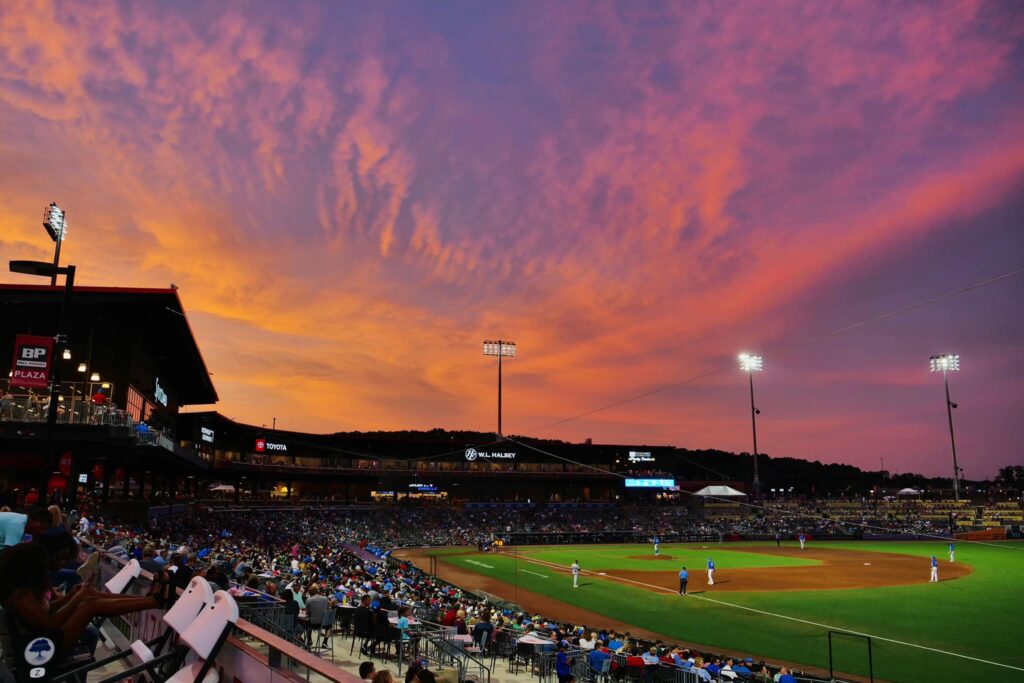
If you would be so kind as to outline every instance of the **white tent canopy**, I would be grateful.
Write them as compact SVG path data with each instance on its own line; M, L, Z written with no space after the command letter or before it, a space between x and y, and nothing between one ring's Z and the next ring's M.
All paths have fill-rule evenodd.
M746 494L729 486L721 485L710 485L712 486L707 486L695 492L694 495L701 496L736 497L745 497Z
M899 496L914 496L921 495L921 491L916 490L908 487L900 490L897 494Z

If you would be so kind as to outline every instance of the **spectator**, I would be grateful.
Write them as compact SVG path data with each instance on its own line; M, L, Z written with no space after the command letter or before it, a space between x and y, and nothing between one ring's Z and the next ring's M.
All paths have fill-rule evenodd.
M370 681L373 679L376 672L374 663L371 661L365 661L360 664L359 669L359 676L362 681Z
M572 666L574 662L574 658L568 656L566 649L565 643L560 643L558 647L558 652L556 656L556 664L555 668L559 683L571 683L576 679L572 672Z
M41 508L31 511L28 515L12 512L0 512L0 547L7 546L13 546L21 542L26 535L34 537L43 533L50 528L52 520L51 514L47 509Z

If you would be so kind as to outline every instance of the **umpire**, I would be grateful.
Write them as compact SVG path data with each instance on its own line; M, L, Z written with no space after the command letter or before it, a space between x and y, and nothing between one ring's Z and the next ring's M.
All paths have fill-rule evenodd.
M688 579L688 572L685 566L683 566L679 573L679 595L686 595L686 590Z

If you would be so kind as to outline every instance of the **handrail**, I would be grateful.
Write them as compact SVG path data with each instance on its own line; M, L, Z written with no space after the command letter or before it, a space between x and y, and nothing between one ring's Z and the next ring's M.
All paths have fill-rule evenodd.
M282 655L333 682L338 683L359 683L358 676L345 671L338 666L300 648L280 637L240 617L235 626L238 631L268 647L268 654L264 656L239 639L232 636L227 639L235 648L267 664L272 669L283 670ZM89 547L95 552L100 552L107 559L119 565L127 564L127 560L109 553L87 539L79 539L80 543ZM139 576L149 580L153 580L153 573L143 570Z

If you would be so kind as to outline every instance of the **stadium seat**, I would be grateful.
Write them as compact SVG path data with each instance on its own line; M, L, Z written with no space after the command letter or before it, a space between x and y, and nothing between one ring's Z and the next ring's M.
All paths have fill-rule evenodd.
M164 614L162 619L167 626L163 634L147 642L135 640L128 649L105 658L74 669L63 674L58 678L71 680L82 679L91 671L116 661L130 657L134 662L132 667L119 675L126 677L148 672L150 679L159 679L158 672L170 673L180 668L189 648L180 643L165 654L164 650L171 641L173 633L182 634L194 621L202 609L213 602L213 591L208 582L202 577L194 577L174 605Z
M141 567L138 561L133 558L116 574L106 582L105 586L108 592L116 594L120 594L124 592L132 582L140 576L141 572Z
M180 637L200 659L180 669L170 677L164 683L217 683L220 673L214 668L215 660L229 634L232 627L239 618L238 606L232 597L225 591L217 591L213 597L213 604L207 605Z

